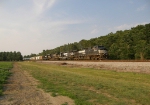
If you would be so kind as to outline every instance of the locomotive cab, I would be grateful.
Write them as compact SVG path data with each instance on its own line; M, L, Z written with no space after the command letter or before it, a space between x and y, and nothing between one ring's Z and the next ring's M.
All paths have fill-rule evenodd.
M103 46L94 46L92 49L95 56L93 57L96 59L106 59L107 57L107 49Z
M98 46L98 50L99 54L103 57L101 58L107 58L107 49L103 46Z
M98 49L102 50L106 50L107 49L103 46L98 46L97 45Z

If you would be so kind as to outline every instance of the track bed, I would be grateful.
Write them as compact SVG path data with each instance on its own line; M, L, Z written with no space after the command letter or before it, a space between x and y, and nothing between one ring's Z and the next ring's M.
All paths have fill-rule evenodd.
M96 61L89 61L85 60L87 61L40 61L38 62L49 63L64 64L70 66L86 67L91 68L102 69L111 70L127 72L135 72L146 73L150 73L150 62L148 61L127 61L123 60L119 61L121 60L116 61L112 60Z

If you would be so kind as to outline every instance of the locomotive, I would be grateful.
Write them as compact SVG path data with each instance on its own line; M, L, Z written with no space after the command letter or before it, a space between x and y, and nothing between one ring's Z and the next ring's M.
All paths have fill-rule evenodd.
M45 56L40 56L32 57L31 60L100 60L107 59L108 55L107 50L104 46L94 46L92 47L86 48L78 51L76 50L69 52L60 52L60 54L48 54Z

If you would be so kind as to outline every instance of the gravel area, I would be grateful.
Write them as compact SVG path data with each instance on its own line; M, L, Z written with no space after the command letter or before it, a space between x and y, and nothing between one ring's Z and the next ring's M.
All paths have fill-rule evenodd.
M102 62L104 61L96 62L87 62L81 61L83 62L77 61L42 61L40 62L47 63L51 63L62 64L76 66L83 67L94 68L98 69L113 70L117 71L130 72L135 72L146 73L150 73L150 62Z

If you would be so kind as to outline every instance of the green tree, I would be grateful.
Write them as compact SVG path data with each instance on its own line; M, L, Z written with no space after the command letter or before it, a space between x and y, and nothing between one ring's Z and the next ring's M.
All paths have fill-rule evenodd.
M146 53L148 52L148 48L149 48L147 45L146 40L142 40L138 41L137 45L135 47L136 51L135 55L136 59L137 59L141 58L139 59L144 60L146 57Z
M150 22L149 24L141 25L139 25L130 29L131 30L123 30L125 31L120 30L115 33L110 33L105 36L101 36L97 38L92 38L89 40L87 40L83 39L78 42L71 43L63 45L59 47L45 51L44 50L41 54L40 52L41 56L43 53L44 52L52 54L56 53L72 51L73 50L78 50L89 47L92 47L96 45L102 45L106 47L108 49L109 59L150 59ZM4 57L0 58L1 59Z

